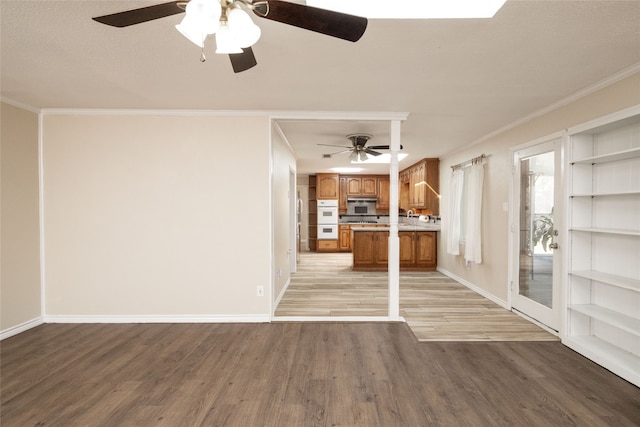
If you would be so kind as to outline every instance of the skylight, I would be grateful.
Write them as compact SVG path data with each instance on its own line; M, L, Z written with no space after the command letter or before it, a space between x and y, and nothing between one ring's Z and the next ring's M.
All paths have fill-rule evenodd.
M404 0L400 2L391 2L387 0L306 0L307 5L365 17L371 19L445 19L474 18L492 18L507 0Z

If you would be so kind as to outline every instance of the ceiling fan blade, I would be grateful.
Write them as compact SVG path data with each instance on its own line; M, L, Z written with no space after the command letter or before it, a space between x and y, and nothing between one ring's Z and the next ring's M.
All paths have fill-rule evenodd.
M250 46L247 48L242 48L243 52L235 54L229 54L230 62L231 60L232 67L235 73L239 73L247 70L257 65L257 61Z
M186 3L184 1L174 1L117 13L91 18L95 21L108 25L121 28L173 15L185 12L184 8L178 6L179 3Z
M335 155L341 154L353 151L349 149L345 149L347 150L342 150L337 152L331 153L327 155L323 155L326 156L333 157Z
M354 42L360 39L365 32L368 22L367 18L289 2L277 0L268 0L254 3L254 13L261 17L330 36Z
M370 146L367 148L372 149L388 149L391 147L388 145L380 145L378 146ZM403 148L403 147L401 144L400 147L401 151Z
M374 151L369 148L365 148L363 151L367 154L374 156L378 156L382 154L380 152Z
M338 147L349 149L352 149L352 147L339 145L325 144L317 144L315 145L321 146Z

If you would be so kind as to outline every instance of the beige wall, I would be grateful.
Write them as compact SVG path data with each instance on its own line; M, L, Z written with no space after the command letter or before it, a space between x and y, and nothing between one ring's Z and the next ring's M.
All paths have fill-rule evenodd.
M440 166L441 203L443 215L442 231L438 251L438 262L440 268L466 281L505 303L508 298L508 225L509 213L503 211L503 204L509 201L510 162L509 155L510 148L562 131L570 127L629 107L640 103L640 74L636 74L578 100L495 136L484 142L441 159ZM490 156L485 167L482 221L482 242L483 264L465 267L463 256L454 257L446 253L447 219L445 214L448 201L448 190L451 166L477 156L483 153Z
M38 114L23 110L2 102L0 106L1 128L0 142L1 174L0 182L1 208L1 243L0 322L0 331L4 332L40 318L41 314L40 260L39 249L39 183L38 160Z
M241 316L269 316L268 297L256 297L256 286L264 286L268 296L271 276L269 198L269 121L267 117L237 117L178 115L64 115L46 114L43 122L46 320L54 321L66 318L158 317Z
M296 165L294 156L277 132L273 132L273 165L272 180L273 202L274 234L273 238L274 254L274 285L273 300L276 301L290 278L291 271L290 266L290 256L295 256L295 247L291 247L291 203L291 197L295 198L295 194L290 195L290 170L295 171Z

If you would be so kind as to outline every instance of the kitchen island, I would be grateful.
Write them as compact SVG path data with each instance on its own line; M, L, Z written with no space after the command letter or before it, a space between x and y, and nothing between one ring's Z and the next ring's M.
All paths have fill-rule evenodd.
M437 234L440 228L439 224L415 225L407 225L401 224L398 231L400 252L400 271L434 271L437 266ZM353 228L353 239L352 244L353 262L352 269L358 271L387 271L388 265L388 247L389 227L368 227Z

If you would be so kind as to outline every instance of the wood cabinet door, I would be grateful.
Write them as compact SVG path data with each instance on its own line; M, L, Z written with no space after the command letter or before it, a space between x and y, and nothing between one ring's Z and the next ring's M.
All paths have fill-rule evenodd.
M437 251L436 247L437 241L436 232L430 231L424 232L416 232L416 265L420 267L431 267L435 268L437 265Z
M374 176L368 177L366 176L361 178L361 195L366 196L371 196L376 197L377 193L377 181L378 181L377 177L372 177Z
M377 201L376 208L382 210L388 210L390 205L390 181L389 177L379 177L377 181Z
M375 260L375 250L374 239L377 232L369 231L358 231L354 232L353 259L354 266L362 266L373 265Z
M415 251L414 232L410 231L401 231L398 233L399 239L399 247L400 267L411 267L415 266L416 260L415 255Z
M347 212L347 178L341 176L339 179L339 213L343 213L343 214Z
M358 196L362 194L362 182L361 177L346 177L346 192L348 196Z
M339 225L338 240L338 247L340 251L351 251L351 229L350 225Z
M317 200L339 200L339 174L317 174Z
M385 231L378 231L374 233L375 257L373 262L377 265L382 265L386 266L388 263L388 241L389 233Z
M439 159L427 159L425 167L425 180L428 185L426 189L424 204L424 208L428 211L424 213L431 215L439 215L440 210L439 183Z
M414 189L415 193L414 198L414 203L416 208L422 209L424 208L426 188L427 188L425 178L425 164L426 163L422 162L415 167L414 185Z

